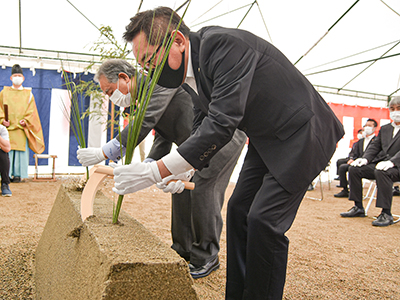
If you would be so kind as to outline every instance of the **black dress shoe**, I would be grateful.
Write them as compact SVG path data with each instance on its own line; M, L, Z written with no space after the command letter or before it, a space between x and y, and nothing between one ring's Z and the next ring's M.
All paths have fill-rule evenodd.
M378 226L382 227L392 225L393 223L393 216L387 214L382 212L377 218L377 219L372 222L373 227L374 226Z
M342 191L336 194L334 194L334 197L343 198L348 198L349 196L349 195L348 191L347 191L343 189Z
M201 266L190 264L189 265L191 277L195 279L204 277L208 276L211 272L216 270L218 269L220 265L218 256L215 257L215 258L206 264Z
M341 213L339 214L343 217L365 217L365 212L364 208L358 208L357 206L353 206L348 212Z
M340 180L340 179L339 175L338 177L334 178L334 180Z

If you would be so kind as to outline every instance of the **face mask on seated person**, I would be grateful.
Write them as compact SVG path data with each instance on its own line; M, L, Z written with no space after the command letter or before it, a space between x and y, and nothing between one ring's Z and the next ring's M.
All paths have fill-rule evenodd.
M400 111L393 111L391 112L390 113L390 117L395 123L399 123L400 121Z
M375 129L374 131L374 127L369 126L365 126L364 129L364 131L366 135L367 136L372 135L370 134L374 133Z

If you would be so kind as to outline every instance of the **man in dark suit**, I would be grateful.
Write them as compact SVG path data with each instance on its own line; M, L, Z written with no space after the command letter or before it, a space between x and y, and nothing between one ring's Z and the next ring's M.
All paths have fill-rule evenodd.
M342 198L348 198L349 194L348 189L348 185L347 174L350 164L356 159L362 157L362 156L369 145L375 138L375 131L378 125L374 119L368 119L363 128L364 130L364 137L360 139L355 143L353 145L352 149L349 154L347 161L339 165L339 169L338 171L340 183L339 186L343 188L341 192L334 194L335 197Z
M339 158L336 162L336 173L337 177L333 179L336 180L340 180L339 173L339 169L342 164L346 164L350 159L350 157L345 157L347 158ZM354 144L363 138L363 129L359 129L357 132L357 139L354 139L350 141L350 145L352 149L351 151L353 151ZM336 186L339 187L340 187L340 185Z
M365 217L365 213L362 201L362 178L372 179L376 179L377 189L378 187L376 206L382 208L382 211L378 218L371 223L375 226L388 226L393 224L393 217L391 213L393 181L400 181L399 165L400 167L400 134L398 133L400 126L400 96L391 98L393 99L389 103L390 117L393 122L389 124L382 126L378 135L365 152L362 157L355 160L349 169L349 179L350 191L349 200L354 201L354 206L347 212L341 213L341 217Z
M165 49L156 35L173 37L170 50L158 82L161 86L174 87L186 82L198 96L193 98L197 113L206 115L194 134L175 150L151 166L140 163L114 168L115 192L122 194L131 193L160 180L164 181L192 168L203 169L214 155L228 142L237 128L243 130L249 138L248 151L235 189L228 205L227 226L228 249L226 299L282 299L285 280L288 250L288 240L285 234L292 224L302 199L310 182L325 168L336 148L336 143L344 134L343 127L330 108L310 83L287 59L279 50L269 43L246 31L216 27L206 27L194 34L182 23L176 32L180 17L169 8L160 7L152 11L148 11L137 14L126 28L124 39L133 43L133 53L142 67L153 68L164 57Z
M234 168L246 141L246 135L238 129L232 139L210 162L208 167L195 173L192 179L196 186L194 191L186 190L179 194L172 194L172 220L171 229L173 242L172 247L177 253L190 262L191 268L190 272L193 278L205 277L219 267L218 253L220 248L219 244L223 223L221 212L224 201L225 191ZM156 86L147 108L138 140L138 144L147 136L151 129L155 129L156 137L146 161L157 160L170 152L173 143L180 145L190 136L193 124L193 105L190 95L181 88L171 89ZM112 59L103 62L94 79L100 82L100 86L104 93L119 105L125 107L130 106L132 85L131 78L137 75L133 66L123 59ZM120 146L120 139L116 137L101 148L91 148L81 149L77 152L80 163L85 166L97 164L106 159L104 153L108 153L110 159L117 161L121 153ZM128 125L121 133L121 139L123 147L127 144L129 129ZM117 88L121 93L116 92Z

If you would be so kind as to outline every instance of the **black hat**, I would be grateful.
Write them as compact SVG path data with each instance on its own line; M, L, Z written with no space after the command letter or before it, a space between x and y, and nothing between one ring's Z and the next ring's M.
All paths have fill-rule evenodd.
M23 76L23 72L22 69L19 64L15 64L15 66L14 64L11 71L11 75L16 74L22 74Z

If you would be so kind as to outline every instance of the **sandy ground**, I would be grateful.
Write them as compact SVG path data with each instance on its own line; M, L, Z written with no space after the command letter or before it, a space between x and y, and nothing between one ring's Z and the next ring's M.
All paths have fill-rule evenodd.
M320 201L308 198L320 196L319 185L316 190L308 193L303 201L293 226L287 234L290 240L289 260L284 299L400 299L400 222L385 228L377 228L370 225L373 218L381 211L373 206L367 218L343 219L338 213L348 210L353 204L347 200L334 198L333 194L339 191L334 180L329 190L328 183L324 183L324 199ZM71 180L61 176L56 182L34 182L29 178L23 183L11 183L12 197L0 197L0 299L34 299L33 267L35 250L61 183ZM171 244L170 229L170 196L152 187L124 198L123 208L167 244ZM224 299L226 262L225 227L221 239L221 249L220 254L221 268L206 278L195 280L195 286L201 299ZM116 198L111 191L112 182L104 182L103 192L111 198ZM400 214L400 197L394 197L393 212ZM234 184L230 184L226 194L228 200ZM225 218L226 205L222 211Z

